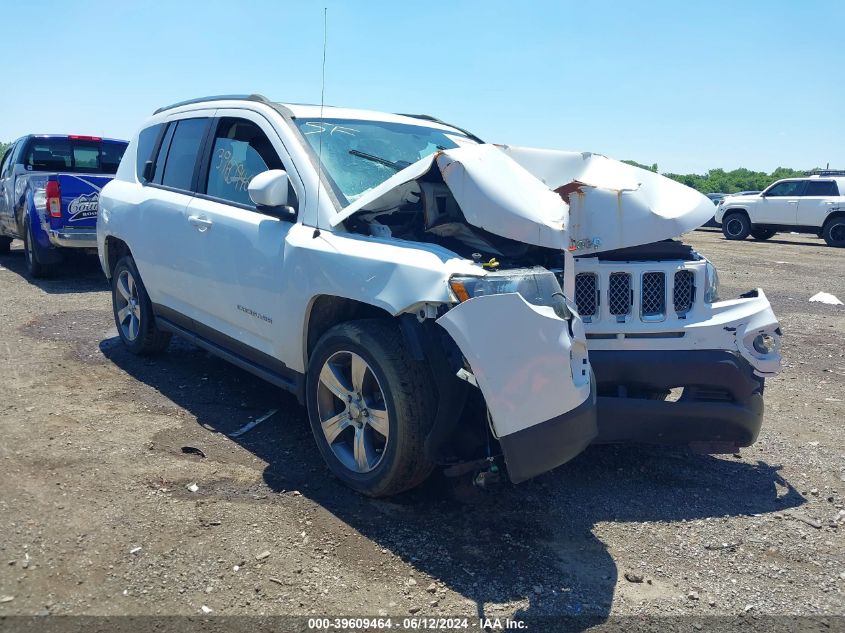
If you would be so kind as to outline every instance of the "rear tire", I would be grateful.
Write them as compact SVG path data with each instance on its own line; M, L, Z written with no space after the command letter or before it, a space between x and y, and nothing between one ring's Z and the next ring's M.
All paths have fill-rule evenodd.
M764 241L769 239L775 235L776 231L771 229L759 228L753 228L750 232L750 234L754 239Z
M371 497L381 497L396 494L419 484L428 477L434 466L424 450L425 439L432 425L435 408L435 392L427 365L411 358L406 349L400 330L390 320L366 319L339 324L324 334L315 347L309 362L306 384L306 399L309 419L318 448L332 473L354 490Z
M0 255L4 255L9 253L11 249L11 244L13 239L9 237L0 237Z
M727 215L723 218L722 229L724 236L729 240L743 240L747 238L751 231L752 227L749 219L745 213L735 212Z
M27 215L24 220L22 234L24 246L25 263L29 275L34 278L44 278L48 273L48 267L40 262L29 218Z
M112 273L112 293L114 318L118 333L123 343L131 353L142 356L158 354L166 349L171 339L171 334L157 329L151 303L132 257L127 254L118 261Z
M845 246L845 217L840 216L829 219L825 224L822 232L822 236L828 246L841 248Z

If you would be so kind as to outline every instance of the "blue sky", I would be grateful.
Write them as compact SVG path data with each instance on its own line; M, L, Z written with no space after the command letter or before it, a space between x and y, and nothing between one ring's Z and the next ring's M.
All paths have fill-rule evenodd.
M83 133L128 138L158 106L201 95L257 92L280 101L319 102L324 6L328 7L326 103L398 112L425 112L467 128L488 141L599 152L659 165L660 171L699 172L715 167L771 170L779 165L801 168L826 165L845 169L845 49L842 38L845 10L843 1L696 2L442 1L347 1L297 2L248 0L192 2L173 0L166 2L14 2L3 6L4 60L0 93L0 139L8 141L30 132Z

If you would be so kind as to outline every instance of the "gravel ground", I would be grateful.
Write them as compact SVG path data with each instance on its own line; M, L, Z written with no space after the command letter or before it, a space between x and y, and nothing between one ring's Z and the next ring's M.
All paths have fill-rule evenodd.
M213 614L454 615L497 617L647 615L845 615L845 375L843 307L807 302L818 290L845 298L845 253L803 236L779 235L768 242L730 243L714 231L698 231L686 237L719 267L724 297L762 285L784 327L784 371L766 386L766 421L759 441L740 455L709 456L645 446L595 446L568 464L528 483L485 491L437 475L420 489L388 500L370 500L350 492L327 475L296 399L186 343L174 341L168 353L152 361L125 353L115 336L107 284L94 259L79 258L52 280L30 280L25 273L20 243L0 264L0 615L71 614L101 615ZM279 412L236 440L226 435L273 408ZM181 452L185 446L200 448L206 457Z

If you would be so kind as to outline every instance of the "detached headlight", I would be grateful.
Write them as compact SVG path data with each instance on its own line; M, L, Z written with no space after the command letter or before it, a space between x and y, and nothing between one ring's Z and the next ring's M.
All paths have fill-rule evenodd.
M720 285L718 273L715 267L711 262L707 261L705 269L705 286L704 301L707 303L714 303L719 301L719 285Z
M555 274L541 266L529 269L518 269L503 271L494 271L482 276L456 276L449 279L450 288L459 302L481 296L511 293L519 293L529 304L552 307L560 318L571 318L571 311L566 305L561 288Z

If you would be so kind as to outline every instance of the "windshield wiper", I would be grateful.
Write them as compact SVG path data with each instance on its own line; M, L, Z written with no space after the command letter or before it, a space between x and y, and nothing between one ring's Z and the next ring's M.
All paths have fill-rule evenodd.
M354 149L347 152L350 154L394 169L398 172L405 168L408 165L391 161L385 158L355 150Z

